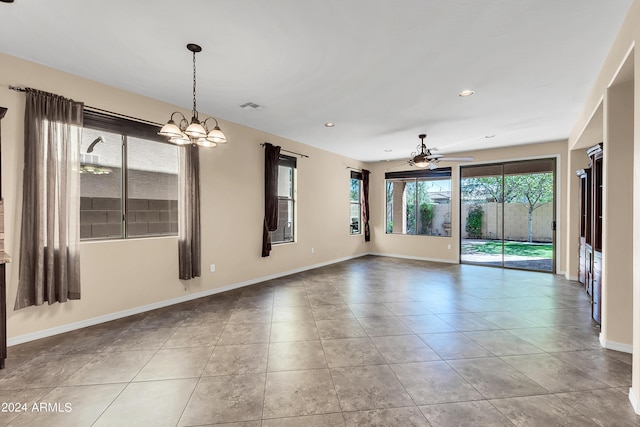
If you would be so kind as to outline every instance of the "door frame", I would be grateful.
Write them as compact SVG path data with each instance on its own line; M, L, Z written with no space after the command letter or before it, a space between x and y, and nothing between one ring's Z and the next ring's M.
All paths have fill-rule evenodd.
M561 154L546 155L478 162L474 162L463 164L458 164L457 169L458 175L457 190L458 206L458 263L472 265L517 270L557 274L559 269L558 267L559 259L558 254L562 250L561 245L561 240L556 237L562 232L561 222L558 218L562 218L560 210L561 203L557 203L561 195L561 173L560 166ZM503 257L501 266L486 264L480 264L465 262L462 261L462 200L462 175L461 171L464 167L473 166L483 166L502 165L530 160L553 160L553 194L552 209L553 213L552 224L556 226L552 228L552 240L553 250L551 271L535 270L505 266ZM503 229L504 227L504 202L502 207L503 219ZM504 240L504 231L503 233L503 242ZM504 257L504 246L503 248L503 255Z

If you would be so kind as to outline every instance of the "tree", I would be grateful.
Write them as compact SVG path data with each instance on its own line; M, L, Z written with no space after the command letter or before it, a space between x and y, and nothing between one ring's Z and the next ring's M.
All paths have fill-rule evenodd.
M533 214L534 210L547 203L553 201L553 174L548 172L544 173L513 175L505 176L505 186L508 180L510 184L517 188L518 199L527 205L528 215L528 242L532 243L533 237Z
M503 190L503 180L501 176L490 176L488 177L467 178L463 180L461 192L465 198L477 202L482 202L493 201L499 203L507 203L511 202L518 197L518 193L517 182L511 181L505 178Z
M432 233L434 215L434 206L429 203L422 203L420 206L421 230L420 234L424 234L431 235Z
M386 181L386 210L387 208L386 217L386 233L393 233L393 181Z
M356 202L360 202L360 186L361 180L357 179L351 179L350 184L350 200Z

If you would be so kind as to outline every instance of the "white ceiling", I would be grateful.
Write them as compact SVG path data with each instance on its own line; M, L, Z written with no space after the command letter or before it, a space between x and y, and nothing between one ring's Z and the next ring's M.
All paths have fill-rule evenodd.
M188 108L191 104L191 54L184 46L191 41L204 47L198 55L198 109L201 113L239 123L364 161L407 158L419 142L417 134L427 133L427 145L448 153L562 139L567 138L632 0L131 0L17 0L12 4L0 3L0 51L107 84ZM249 101L265 107L257 111L238 107ZM463 89L475 89L476 95L464 98L456 95ZM324 128L325 122L335 122L335 128Z

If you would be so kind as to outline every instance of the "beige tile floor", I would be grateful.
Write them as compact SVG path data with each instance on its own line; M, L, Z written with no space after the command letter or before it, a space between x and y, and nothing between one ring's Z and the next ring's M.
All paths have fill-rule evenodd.
M63 426L192 426L215 425L252 427L325 426L639 426L640 422L627 399L631 376L631 356L600 348L597 327L590 319L589 300L580 285L549 274L372 257L366 257L9 348L7 368L0 372L0 402L28 403L27 413L0 412L0 425ZM69 405L70 411L32 411L33 402Z

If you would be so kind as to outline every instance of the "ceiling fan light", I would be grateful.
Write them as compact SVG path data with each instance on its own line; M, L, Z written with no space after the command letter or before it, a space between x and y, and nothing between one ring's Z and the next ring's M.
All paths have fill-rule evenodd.
M219 143L226 143L227 141L226 137L219 127L220 126L215 126L215 128L207 134L206 140L216 144Z
M420 154L415 156L412 160L413 163L416 167L423 168L427 167L429 163L425 155Z
M184 132L190 137L197 138L204 138L207 136L207 132L198 119L194 117L189 125Z
M169 120L161 129L158 133L160 135L167 136L171 138L174 137L178 137L182 135L182 131L180 129L173 120Z

